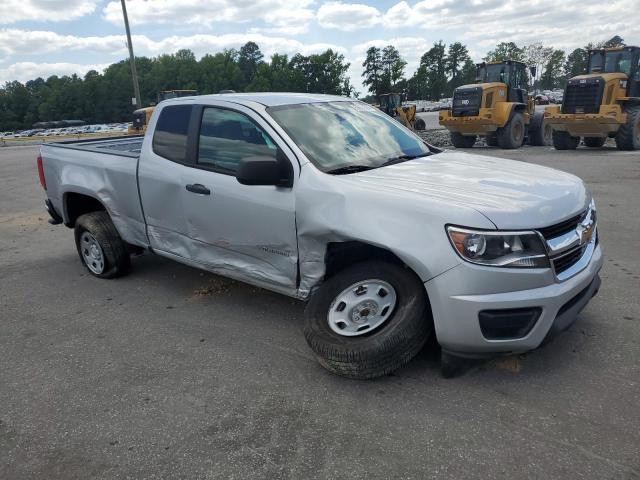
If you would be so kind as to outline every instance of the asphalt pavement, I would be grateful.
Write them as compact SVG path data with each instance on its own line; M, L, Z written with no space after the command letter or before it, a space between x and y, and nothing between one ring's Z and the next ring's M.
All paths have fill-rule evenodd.
M613 149L558 152L546 147L525 147L514 152L478 147L474 152L548 165L581 176L597 198L601 240L606 258L602 273L602 288L571 329L547 345L531 353L478 364L461 377L446 380L440 376L438 356L427 347L410 364L389 377L363 382L335 377L318 366L302 336L303 303L150 255L134 257L132 274L117 280L93 279L80 264L69 228L48 225L35 166L36 147L3 147L0 156L0 480L39 479L453 479L640 479L640 152L626 153Z

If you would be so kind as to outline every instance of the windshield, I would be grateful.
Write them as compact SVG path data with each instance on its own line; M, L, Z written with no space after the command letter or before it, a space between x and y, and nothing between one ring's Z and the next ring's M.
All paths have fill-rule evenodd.
M344 167L359 166L374 168L378 167L392 159L427 155L431 153L426 144L418 137L384 113L362 102L354 101L338 101L332 102L276 106L268 108L268 112L287 133L296 144L317 167L326 172Z
M493 82L500 82L504 83L509 84L509 71L508 67L504 64L498 63L500 64L484 64L478 68L478 72L477 74L478 80L484 83Z
M629 76L631 72L631 65L632 57L631 52L622 50L620 51L610 51L605 53L605 60L604 73L614 73L619 72L624 73Z

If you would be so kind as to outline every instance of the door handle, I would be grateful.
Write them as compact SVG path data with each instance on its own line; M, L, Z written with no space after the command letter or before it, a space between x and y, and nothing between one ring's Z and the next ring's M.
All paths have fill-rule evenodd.
M209 195L212 193L211 192L208 188L201 184L189 184L185 187L187 191L198 194L203 195Z

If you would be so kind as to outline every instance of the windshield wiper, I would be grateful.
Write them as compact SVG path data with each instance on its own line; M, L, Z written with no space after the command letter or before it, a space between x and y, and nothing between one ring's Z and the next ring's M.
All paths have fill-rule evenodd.
M378 166L379 167L387 166L396 164L411 160L418 158L429 156L433 154L432 152L425 152L420 154L414 155L402 155L395 157L390 158Z
M363 171L370 170L375 167L367 165L359 165L351 165L340 167L330 170L326 171L326 173L333 174L344 174L355 173Z

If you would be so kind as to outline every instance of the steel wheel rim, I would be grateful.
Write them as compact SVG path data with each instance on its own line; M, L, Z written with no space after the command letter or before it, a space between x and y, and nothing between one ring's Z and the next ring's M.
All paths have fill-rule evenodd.
M388 283L379 279L369 279L352 284L336 296L329 308L327 319L328 324L332 331L341 336L358 336L366 334L380 327L390 318L394 311L397 301L397 295L395 289Z
M544 128L544 141L545 145L547 145L551 144L552 140L552 136L553 130L551 126L549 125L545 125Z
M95 274L101 274L104 270L105 263L104 260L104 255L101 247L99 243L93 235L86 231L81 234L80 241L80 248L83 259L88 269Z
M523 127L521 123L517 122L514 126L514 136L517 141L520 142L523 137L524 131Z

